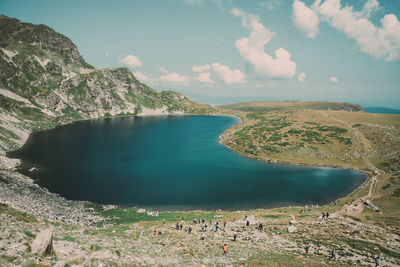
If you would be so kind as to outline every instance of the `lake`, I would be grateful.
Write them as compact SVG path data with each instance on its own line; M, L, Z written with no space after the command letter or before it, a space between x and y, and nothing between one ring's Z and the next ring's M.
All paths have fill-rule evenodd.
M219 143L219 136L227 129L239 122L237 118L225 116L154 116L144 117L113 118L83 121L31 134L27 142L21 149L7 154L22 160L20 172L29 175L41 186L69 199L78 200L86 200L98 203L145 207L175 210L201 209L210 210L214 209L235 210L276 207L289 205L325 204L350 193L363 183L366 177L363 173L352 170L300 166L268 163L250 159L231 150ZM28 172L31 167L38 167L38 171Z

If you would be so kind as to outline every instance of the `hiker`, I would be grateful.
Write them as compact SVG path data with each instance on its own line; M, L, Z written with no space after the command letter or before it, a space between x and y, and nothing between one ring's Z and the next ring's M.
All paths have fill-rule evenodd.
M223 225L225 231L226 224L226 220L224 220Z
M180 230L182 230L183 226L183 224L180 224L179 228L180 226Z
M329 215L328 211L327 213L326 211L326 219L328 219Z
M188 228L188 232L190 235L192 231L192 227L190 225Z
M305 253L308 254L309 252L310 246L308 245L306 245L305 249Z
M246 226L247 228L250 224L248 220L246 222Z
M227 251L227 244L225 243L222 248L223 248L223 255L226 255Z
M325 219L325 212L322 212L322 219Z
M203 231L201 234L200 240L205 240L205 235Z
M258 228L259 230L263 230L263 224L260 222L259 221Z
M335 261L336 259L336 253L335 249L332 249L331 256L331 260Z
M236 232L233 236L233 241L236 241L237 236Z
M179 230L179 225L177 221L175 229L178 230Z
M380 264L380 259L378 255L375 259L375 263L376 265L374 266L378 267Z

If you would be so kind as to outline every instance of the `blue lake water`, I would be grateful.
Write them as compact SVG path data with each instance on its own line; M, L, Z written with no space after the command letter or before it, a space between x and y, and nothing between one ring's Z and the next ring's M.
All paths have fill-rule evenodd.
M217 209L236 210L256 208L265 208L298 204L324 204L350 193L360 185L366 178L364 174L351 170L299 166L267 163L247 158L219 144L219 135L239 121L235 118L224 116L161 116L157 117L135 117L92 120L79 122L32 134L25 145L19 150L8 154L23 160L20 171L34 178L38 184L69 199L90 201L100 203L127 205L165 209ZM28 172L32 166L38 167L40 171Z
M399 109L395 109L382 107L365 107L365 112L370 113L387 114L400 114L400 110Z

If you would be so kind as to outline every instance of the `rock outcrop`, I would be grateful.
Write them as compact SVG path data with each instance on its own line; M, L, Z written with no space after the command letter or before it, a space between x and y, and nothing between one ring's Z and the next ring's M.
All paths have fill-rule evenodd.
M16 149L25 143L31 131L49 128L77 120L96 118L108 116L147 115L182 113L188 112L189 106L195 103L180 93L169 91L156 91L138 80L128 68L110 68L96 69L85 61L72 41L67 37L44 25L35 25L0 15L0 169L7 169L16 166L5 157L6 151Z
M49 255L53 253L53 247L52 243L53 235L53 229L54 228L50 227L46 229L45 229L38 233L31 246L31 252L35 254L42 255Z

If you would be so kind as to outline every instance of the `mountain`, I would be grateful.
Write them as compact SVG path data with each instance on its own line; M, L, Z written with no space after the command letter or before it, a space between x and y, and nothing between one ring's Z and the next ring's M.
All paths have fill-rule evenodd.
M128 68L112 68L96 69L85 61L72 41L65 36L44 25L35 25L0 15L0 154L17 147L25 142L30 131L52 127L58 124L81 119L96 118L107 116L185 113L189 111L190 106L197 104L180 93L169 91L159 92L138 81Z

